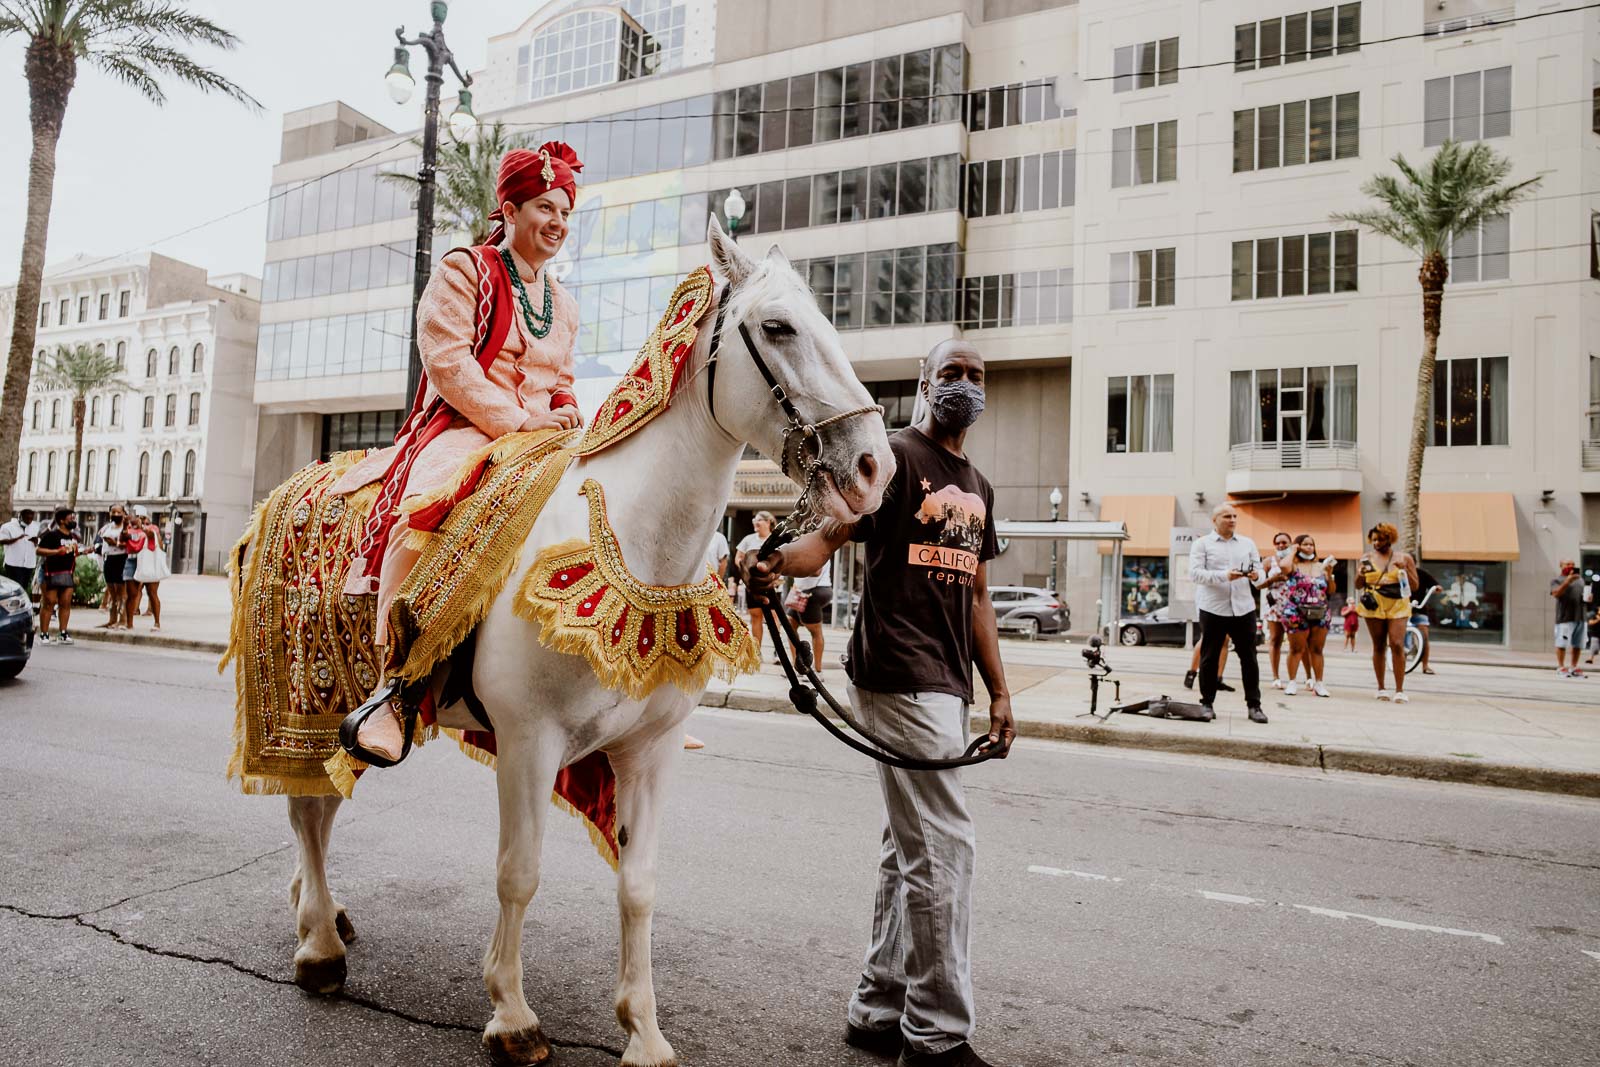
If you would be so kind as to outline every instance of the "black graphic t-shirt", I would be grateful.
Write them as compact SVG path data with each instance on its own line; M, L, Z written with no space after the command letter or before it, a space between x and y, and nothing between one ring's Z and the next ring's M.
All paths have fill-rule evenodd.
M994 558L998 550L992 519L993 491L989 482L966 460L950 453L913 428L905 428L889 437L898 465L879 510L856 524L854 538L866 544L865 574L860 613L850 643L846 668L852 683L869 691L898 693L928 691L947 693L972 702L972 608L975 574L979 563Z
M55 549L70 547L76 549L78 543L75 535L63 534L58 527L53 526L38 535L37 544L38 548ZM41 555L40 559L43 564L44 574L55 574L74 571L76 559L74 555L63 554Z

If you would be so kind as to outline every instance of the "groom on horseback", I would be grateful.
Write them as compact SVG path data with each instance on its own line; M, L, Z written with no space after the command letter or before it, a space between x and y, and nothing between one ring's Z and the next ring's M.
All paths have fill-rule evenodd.
M514 432L574 430L582 423L573 388L578 315L575 301L552 275L549 266L565 242L582 164L570 145L550 141L537 150L516 149L506 154L499 168L494 232L483 246L448 252L432 275L417 308L417 338L425 377L394 446L370 454L339 480L335 492L351 492L380 479L383 485L350 571L346 593L377 596L377 644L387 646L389 606L420 555L405 538L421 513L400 508L403 502L425 495L432 511L446 510L460 496L449 493L452 481L496 440ZM354 735L353 755L375 766L393 766L408 750L405 721L390 683L349 716L340 736Z

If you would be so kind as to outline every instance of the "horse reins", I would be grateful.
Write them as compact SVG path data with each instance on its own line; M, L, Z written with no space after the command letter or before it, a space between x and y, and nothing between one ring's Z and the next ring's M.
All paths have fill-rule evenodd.
M797 710L814 718L832 735L851 748L893 768L917 771L947 770L970 766L998 757L1003 750L998 743L990 746L987 734L972 741L961 757L930 759L904 753L859 723L847 708L833 696L814 668L810 640L800 637L785 612L779 611L771 594L761 595L760 610L774 634L782 632L797 653L792 661L783 641L776 641L779 660L790 683L789 699ZM805 422L762 356L742 319L737 325L740 336L786 420L780 467L788 477L791 438L800 436L796 462L805 482L793 516L811 519L812 493L820 463L820 430L853 417L884 412L880 405L863 406L813 423ZM719 295L717 315L707 360L707 399L715 423L714 381L731 286L725 286ZM783 520L758 551L758 561L767 559L795 535L790 518ZM819 695L829 708L865 742L846 734L818 706Z

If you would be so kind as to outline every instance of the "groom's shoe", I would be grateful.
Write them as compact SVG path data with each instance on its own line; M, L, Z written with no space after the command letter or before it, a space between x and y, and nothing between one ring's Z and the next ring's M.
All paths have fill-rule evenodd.
M854 1048L885 1057L893 1057L900 1054L903 1044L902 1032L898 1026L875 1029L857 1026L847 1021L844 1040L846 1044Z

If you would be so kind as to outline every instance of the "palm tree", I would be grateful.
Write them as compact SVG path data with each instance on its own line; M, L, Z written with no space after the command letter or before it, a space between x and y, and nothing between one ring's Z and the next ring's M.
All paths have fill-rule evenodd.
M500 207L496 189L500 161L506 153L516 148L531 146L529 135L507 132L503 122L497 121L481 130L477 137L458 140L441 146L438 159L435 213L435 232L439 234L467 233L473 246L486 242L494 226L489 217ZM415 191L421 183L415 175L388 171L381 177ZM413 139L413 144L421 148L421 139Z
M1539 177L1508 184L1513 162L1480 141L1467 146L1447 140L1419 172L1400 154L1392 159L1401 177L1378 173L1364 184L1361 191L1378 203L1365 210L1332 214L1333 221L1355 223L1402 244L1421 257L1419 277L1422 293L1423 352L1419 364L1405 482L1401 545L1414 556L1419 556L1419 493L1428 434L1445 284L1449 273L1448 251L1454 238L1474 230L1484 221L1504 214L1542 181Z
M32 363L56 164L56 149L80 61L139 91L156 106L166 102L160 79L166 76L206 92L218 92L256 108L259 103L231 80L191 59L181 48L198 43L232 50L238 39L209 20L184 9L179 0L0 0L0 39L14 35L26 37L24 73L29 85L32 143L21 266L15 292L11 341L1 393L9 401L0 405L0 485L8 501L15 484L23 420L21 399L27 391Z
M121 375L115 358L106 354L103 347L96 349L84 343L72 348L59 344L54 354L44 360L39 370L40 383L44 388L66 390L72 394L72 420L74 431L74 444L68 472L68 509L76 510L79 488L79 476L82 466L85 414L88 394L107 387L124 388L128 385Z

